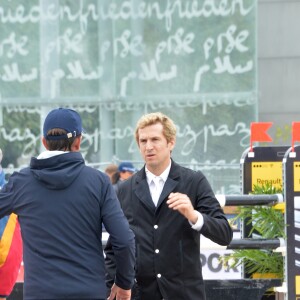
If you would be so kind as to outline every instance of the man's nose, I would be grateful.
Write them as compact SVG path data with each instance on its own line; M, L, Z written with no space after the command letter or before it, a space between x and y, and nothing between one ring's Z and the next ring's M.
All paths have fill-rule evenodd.
M153 148L152 142L151 141L147 141L146 146L147 151L148 150Z

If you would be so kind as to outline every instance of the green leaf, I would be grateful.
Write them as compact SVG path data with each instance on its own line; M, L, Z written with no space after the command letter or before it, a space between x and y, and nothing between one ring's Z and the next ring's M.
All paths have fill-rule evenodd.
M232 220L233 224L237 223L241 220L245 220L245 224L253 226L249 234L250 237L254 233L261 236L261 238L270 239L274 238L285 237L285 224L284 215L282 212L275 209L271 206L241 206L237 208L237 215ZM257 273L279 273L281 278L284 278L284 259L281 253L263 249L260 250L246 249L234 250L231 254L223 256L220 258L222 262L232 268L243 265L246 273L250 274ZM264 185L255 185L251 194L278 194L282 192L281 188L277 188L268 183Z

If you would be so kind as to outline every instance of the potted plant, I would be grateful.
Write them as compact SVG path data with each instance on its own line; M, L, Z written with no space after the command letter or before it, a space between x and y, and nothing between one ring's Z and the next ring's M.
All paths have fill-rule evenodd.
M261 249L257 250L251 249L243 249L239 250L233 250L232 253L221 258L223 262L232 267L243 265L245 274L250 277L255 278L284 278L284 259L281 252L275 252L271 249ZM241 220L245 220L245 225L251 225L252 229L250 230L249 237L251 236L260 237L266 239L272 239L281 237L285 238L285 226L284 215L281 209L275 206L241 206L237 208L237 215L232 220L232 224L234 225ZM283 191L279 188L274 187L270 184L263 185L255 185L251 194L278 194Z

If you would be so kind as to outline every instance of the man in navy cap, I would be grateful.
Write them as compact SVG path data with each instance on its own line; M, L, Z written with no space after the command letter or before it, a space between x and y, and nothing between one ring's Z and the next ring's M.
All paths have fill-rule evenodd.
M31 158L30 167L13 174L8 182L0 192L0 217L14 213L18 215L24 244L24 300L45 299L85 299L102 300L106 299L107 291L105 284L105 269L101 235L102 222L110 235L116 257L117 271L108 300L119 299L129 300L134 279L135 249L134 236L122 211L119 202L107 176L98 170L86 166L80 151L83 130L80 115L74 110L63 108L51 110L44 122L42 143L47 150L36 157Z
M133 175L136 171L136 169L131 162L121 162L118 167L118 172L115 173L113 179L113 186L117 194L120 185L122 182L126 180Z

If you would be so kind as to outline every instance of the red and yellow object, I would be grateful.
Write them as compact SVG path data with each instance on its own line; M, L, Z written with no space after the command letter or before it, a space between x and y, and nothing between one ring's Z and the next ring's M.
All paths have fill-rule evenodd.
M0 284L0 297L7 296L10 294L13 288L16 281L22 260L22 242L20 228L18 220L16 214L10 214L12 215L0 219Z

